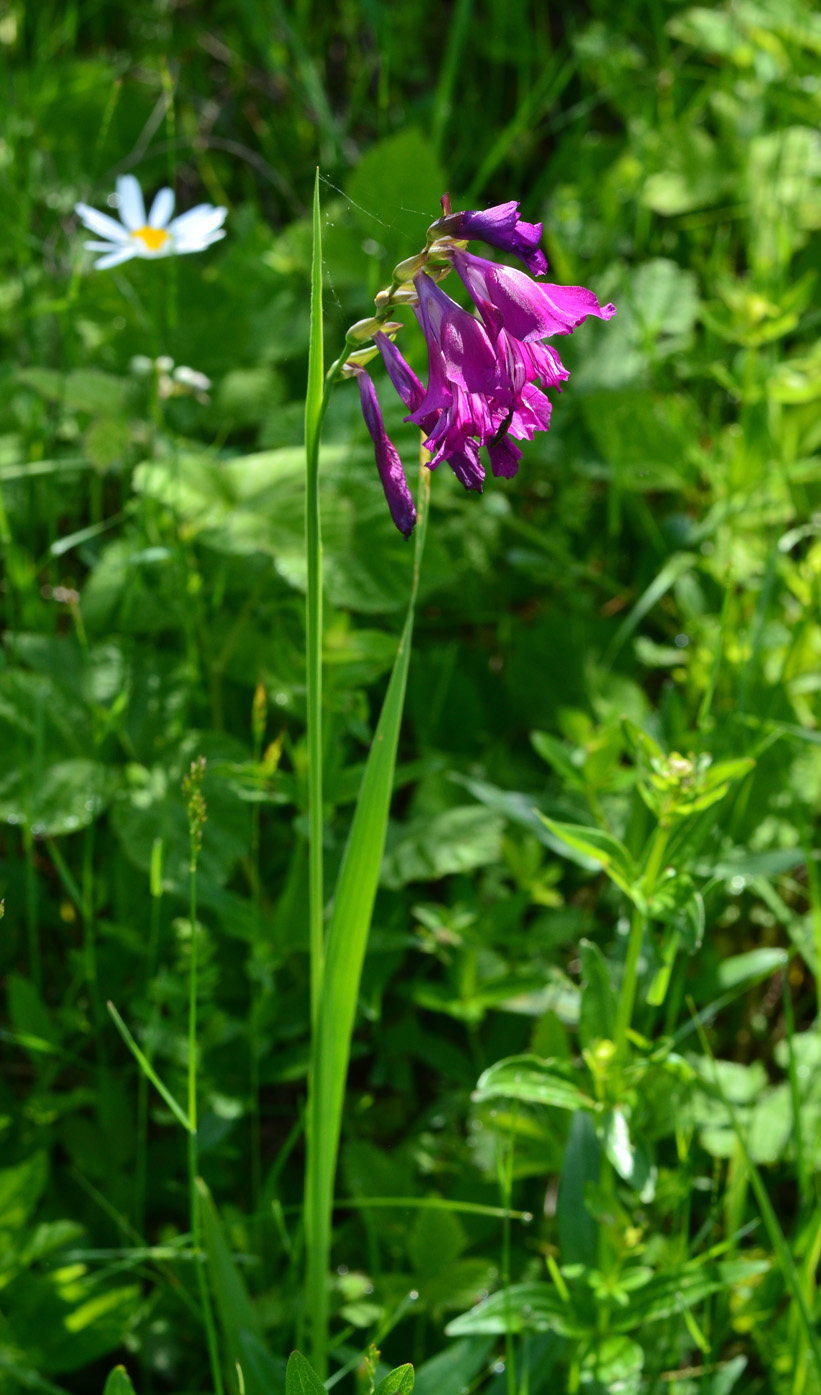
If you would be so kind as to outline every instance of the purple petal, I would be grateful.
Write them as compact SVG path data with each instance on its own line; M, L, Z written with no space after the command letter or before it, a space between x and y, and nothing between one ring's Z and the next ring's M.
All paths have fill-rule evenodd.
M485 474L484 468L479 458L479 449L475 441L467 440L463 451L447 456L447 461L457 478L466 490L473 490L482 493Z
M386 433L374 385L368 373L362 370L357 374L364 418L374 443L377 466L393 522L406 538L410 536L416 521L416 512L399 455Z
M525 342L554 334L568 334L591 314L606 320L616 313L612 303L602 307L593 292L581 287L538 284L516 269L500 266L457 249L452 254L454 266L478 307L488 329L496 336L503 329L516 339Z
M374 336L374 341L378 347L392 383L403 403L413 411L417 410L425 395L425 390L421 382L405 360L399 349L385 333L378 331Z
M532 384L526 384L518 401L508 429L510 435L520 439L531 440L536 431L547 431L550 424L552 405L547 397Z
M512 478L518 471L522 452L516 447L506 434L501 440L489 443L488 450L493 474L497 477Z
M475 318L444 293L426 273L422 272L414 280L419 299L419 317L430 353L431 342L440 350L446 377L469 391L488 393L494 390L498 381L496 354L484 328Z
M481 211L467 211L446 216L436 225L443 235L461 239L477 239L506 252L516 255L523 261L533 275L544 275L547 269L547 261L539 246L542 234L542 224L532 224L519 219L519 201L512 201Z

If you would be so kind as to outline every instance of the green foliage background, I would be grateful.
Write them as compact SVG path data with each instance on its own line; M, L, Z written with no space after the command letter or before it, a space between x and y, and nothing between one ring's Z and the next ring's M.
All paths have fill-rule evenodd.
M552 275L617 302L617 319L586 324L561 349L572 376L516 478L471 497L436 471L393 813L362 989L344 1125L333 1277L336 1350L350 1365L374 1337L391 1363L414 1361L420 1395L463 1391L821 1392L813 1334L821 1237L821 1040L817 1018L821 909L818 865L821 449L819 14L800 0L748 0L699 8L664 0L573 6L484 2L91 4L0 0L4 129L0 146L0 468L3 646L0 656L0 968L4 983L0 1096L0 1390L94 1393L122 1360L140 1392L204 1391L210 1380L189 1250L184 1138L165 1103L142 1083L104 1008L111 999L162 1076L184 1094L187 966L194 932L200 951L201 1170L207 1184L206 1241L229 1381L239 1360L249 1395L284 1390L284 1359L300 1330L302 1123L309 1046L302 442L314 166L323 176L326 335L330 357L401 258L416 252L447 188L457 209L515 198L543 226ZM326 865L332 885L407 602L413 557L388 518L353 387L342 385L330 406L321 471L326 584ZM72 208L78 198L101 207L124 170L150 191L172 182L181 208L205 199L230 207L225 241L200 256L93 273ZM188 834L179 781L202 753L208 806L194 931L187 916ZM612 1067L630 917L649 896L628 1071ZM213 379L206 402L132 371L135 355L166 356ZM409 470L419 448L382 376L383 411ZM409 318L402 349L423 375L424 348ZM524 1221L470 1210L512 1205Z

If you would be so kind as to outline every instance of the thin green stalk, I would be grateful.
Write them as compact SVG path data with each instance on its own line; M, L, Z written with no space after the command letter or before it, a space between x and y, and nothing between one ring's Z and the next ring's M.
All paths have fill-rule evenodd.
M622 1059L625 1053L628 1032L631 1022L636 993L638 964L646 923L646 917L641 909L634 905L632 914L624 972L620 992L617 1013L615 1033L616 1059Z
M320 432L325 400L323 389L324 367L322 316L322 264L319 171L317 167L313 203L313 256L311 280L311 325L305 421L306 458L306 541L307 575L306 603L309 856L309 930L311 973L311 1030L316 1030L324 966L323 805L322 756L322 561L319 486L319 460Z
M616 1058L623 1059L635 1002L640 954L647 921L646 911L638 905L633 906L624 973L618 1003L615 1034ZM646 902L651 897L661 868L670 832L660 824L656 830L647 861L643 881L643 894Z
M197 866L207 814L207 807L202 788L206 765L205 758L201 756L194 760L181 784L188 822L190 842L189 917L190 932L188 1058L187 1098L189 1134L188 1141L188 1176L191 1237L196 1259L197 1282L205 1326L208 1350L215 1395L224 1395L213 1309L203 1262L201 1209L198 1188L197 1051L198 932L197 923Z
M148 1140L148 1078L142 1070L138 1077L137 1129L134 1201L134 1228L140 1236L144 1236ZM162 839L157 837L152 846L150 877L151 906L146 981L149 992L156 966L159 941L162 891ZM154 1003L146 1046L146 1058L151 1061L151 1044L158 1015L158 1004Z
M516 1377L515 1348L512 1317L509 1301L511 1278L511 1230L510 1207L512 1196L515 1140L513 1130L511 1132L507 1154L501 1153L497 1136L497 1162L501 1196L506 1213L503 1222L501 1282L507 1296L505 1346L506 1359L505 1364L507 1395L516 1395ZM514 1111L514 1130L516 1119Z
M261 891L260 858L261 809L259 801L252 804L251 849L253 922L253 938L250 960L249 1069L251 1129L251 1193L253 1215L259 1212L262 1182L259 1047L259 1021L261 1010L261 998L259 976L261 964ZM267 715L267 705L264 685L259 681L253 699L251 720L254 758L256 766L260 766Z
M203 1263L202 1244L202 1229L199 1198L197 1189L198 1165L197 1078L197 970L198 966L196 906L196 853L192 851L190 870L190 909L191 947L189 985L188 1082L188 1116L190 1123L188 1138L188 1176L192 1245L197 1257L196 1266L198 1288L204 1318L211 1371L216 1395L223 1395L223 1384L220 1366L216 1329L208 1284Z
M697 1016L694 1003L688 998L691 1014L695 1022L702 1050L713 1066L715 1091L728 1113L738 1144L741 1157L781 1273L785 1288L794 1300L805 1342L811 1352L817 1375L821 1377L821 1347L816 1326L792 1252L782 1229L759 1170L750 1155L734 1105L724 1092L707 1036ZM797 1366L797 1359L793 1358L793 1372Z

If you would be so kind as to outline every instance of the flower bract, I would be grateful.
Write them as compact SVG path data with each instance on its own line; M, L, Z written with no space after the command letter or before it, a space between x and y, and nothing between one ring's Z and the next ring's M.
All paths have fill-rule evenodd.
M173 219L175 196L170 187L158 190L147 215L140 185L134 175L121 175L117 180L118 220L83 203L75 204L75 210L86 228L97 235L98 240L85 241L87 250L103 253L94 264L98 270L113 267L133 258L155 259L175 254L183 254L201 251L225 235L222 226L228 209L202 203Z

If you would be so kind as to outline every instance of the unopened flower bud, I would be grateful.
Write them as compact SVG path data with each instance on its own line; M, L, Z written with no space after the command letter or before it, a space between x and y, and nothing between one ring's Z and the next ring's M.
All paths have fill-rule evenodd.
M267 722L267 696L264 684L260 678L256 686L252 703L252 715L251 724L254 741L257 747L261 746Z
M348 357L342 369L342 376L349 377L357 375L378 353L378 348L373 344L353 351Z
M380 291L375 298L375 303L378 309L382 309L391 305L416 304L418 296L412 284L405 284L394 288Z
M412 280L424 266L427 256L426 252L422 252L397 264L393 271L393 281L399 283Z
M363 342L371 338L373 334L383 327L383 323L379 317L370 317L359 321L352 325L347 332L347 339L359 342Z

